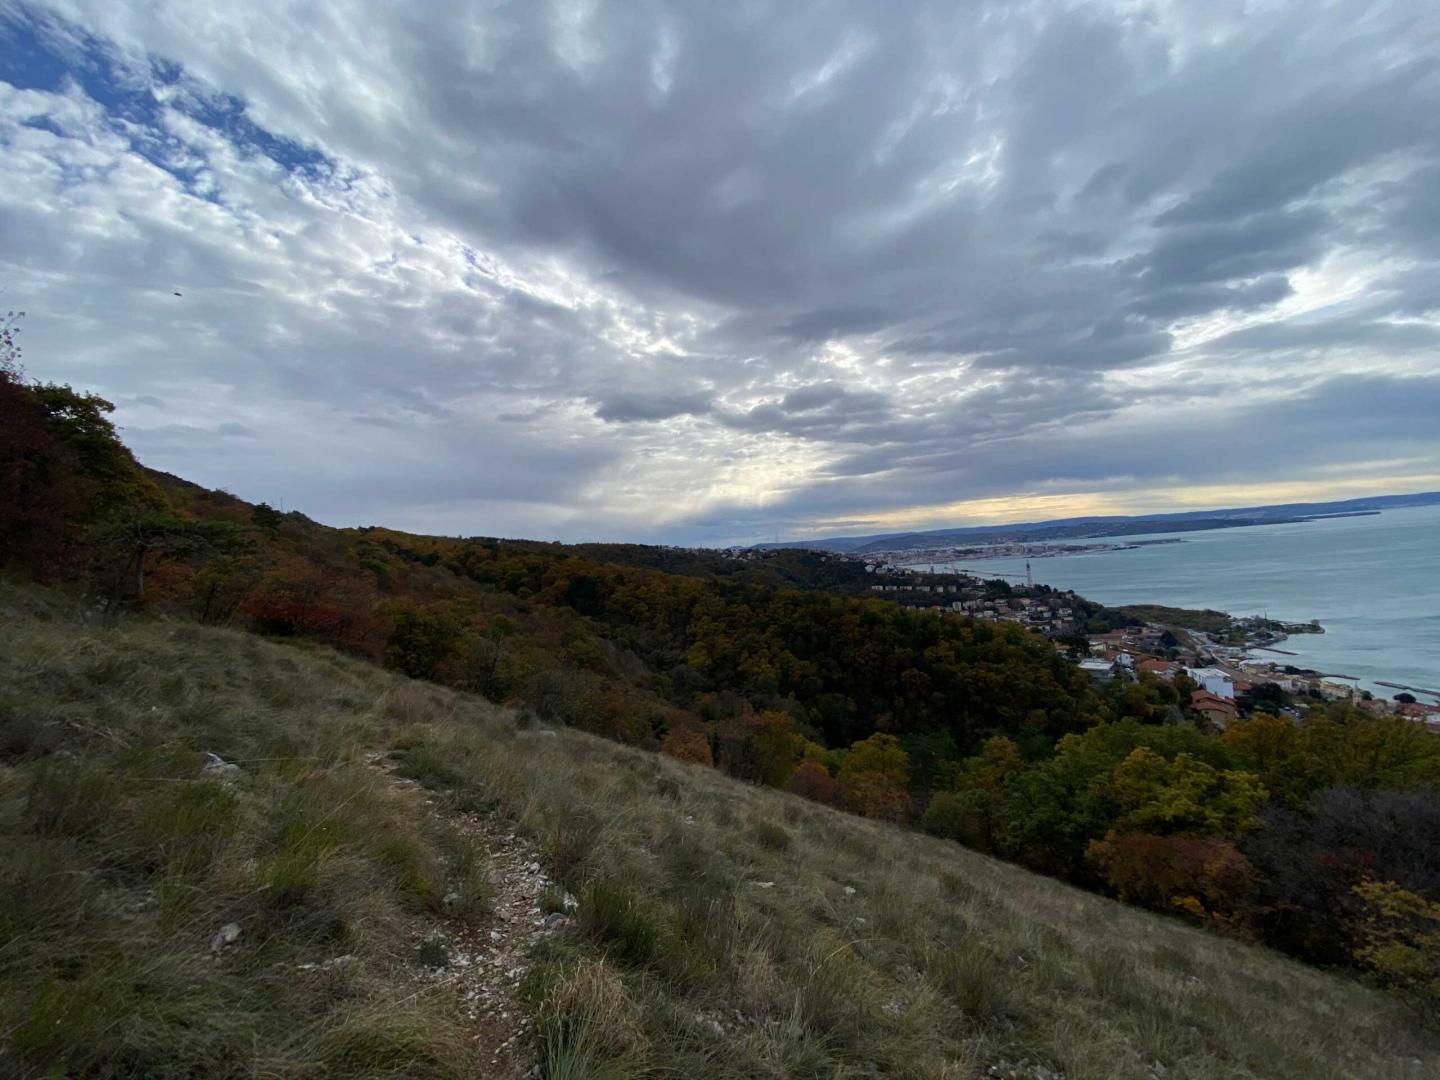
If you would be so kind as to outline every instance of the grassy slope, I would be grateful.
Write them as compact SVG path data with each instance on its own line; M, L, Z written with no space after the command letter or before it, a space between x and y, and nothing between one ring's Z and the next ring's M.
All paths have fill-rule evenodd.
M428 821L359 755L428 702L428 692L325 649L308 655L240 633L206 630L187 623L137 622L113 634L78 627L66 618L71 606L45 594L0 587L0 966L0 1076L249 1077L333 1075L451 1077L472 1066L469 1039L451 1000L414 986L413 926L433 917L441 897L458 892L466 912L483 918L488 886L483 857L443 823ZM233 783L200 778L205 750L242 763L243 774ZM229 922L242 927L242 938L218 960L210 958L211 937ZM345 954L355 959L329 969L300 969Z
M445 794L437 808L497 810L534 838L582 905L572 928L545 945L526 981L539 1018L541 1060L548 1076L969 1076L997 1063L1056 1067L1068 1077L1426 1077L1440 1069L1440 1049L1380 996L1350 981L1129 908L944 844L569 731L539 735L480 700L410 683L330 652L275 645L241 634L167 622L136 622L112 634L76 627L44 593L0 587L0 591L0 1074L276 1076L480 1076L453 1001L414 985L413 926L436 915L437 897L459 890L473 918L484 921L483 857L363 765L368 750L395 752L402 769ZM243 762L245 773L232 787L194 779L202 750ZM208 937L231 920L246 933L218 962L208 958ZM335 970L298 974L295 966L346 953L357 959Z

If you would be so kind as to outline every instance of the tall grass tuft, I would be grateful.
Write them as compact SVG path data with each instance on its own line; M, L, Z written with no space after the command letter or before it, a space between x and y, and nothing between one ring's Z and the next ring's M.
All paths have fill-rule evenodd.
M555 979L540 1004L537 1037L541 1071L546 1080L619 1080L644 1075L645 1040L634 1005L622 980L603 960L585 960Z

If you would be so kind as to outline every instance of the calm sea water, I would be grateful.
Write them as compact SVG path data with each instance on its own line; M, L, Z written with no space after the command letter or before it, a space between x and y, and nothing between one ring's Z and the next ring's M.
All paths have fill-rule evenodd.
M1358 678L1361 685L1389 696L1396 691L1375 686L1378 679L1440 690L1440 506L1389 510L1379 515L1178 534L1184 542L1129 551L1092 553L1031 560L1035 579L1109 605L1151 603L1190 608L1213 608L1237 615L1264 614L1289 621L1320 620L1326 634L1293 636L1279 646L1298 655L1275 660ZM1023 559L966 560L955 565L971 571L1020 576L1025 572ZM1157 539L1158 533L1133 539Z

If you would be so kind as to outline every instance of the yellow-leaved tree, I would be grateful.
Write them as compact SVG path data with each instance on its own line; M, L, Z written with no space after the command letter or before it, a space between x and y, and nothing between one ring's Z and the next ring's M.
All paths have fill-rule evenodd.
M1409 998L1428 1013L1440 999L1440 904L1392 882L1366 881L1354 888L1365 905L1355 954L1358 961L1372 971L1381 982Z
M909 780L909 760L898 739L891 734L877 733L850 746L839 769L841 806L855 813L888 821L903 821L910 815L911 805L907 787Z

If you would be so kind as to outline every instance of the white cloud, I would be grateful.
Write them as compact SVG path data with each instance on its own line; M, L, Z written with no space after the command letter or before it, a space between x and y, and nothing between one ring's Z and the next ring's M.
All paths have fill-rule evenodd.
M138 4L71 0L13 12L0 27L38 62L0 78L0 283L30 313L27 355L34 374L84 383L116 398L127 434L148 463L340 522L383 522L453 532L741 541L817 520L916 519L1011 492L1094 492L1139 505L1159 485L1315 482L1387 461L1440 462L1434 437L1359 411L1427 398L1439 369L1423 300L1440 258L1417 187L1440 175L1440 86L1421 62L1434 45L1410 4L1264 7L1131 3L1045 10L1018 4L852 3L836 8L612 3L493 5ZM1218 430L1232 449L1203 452Z

